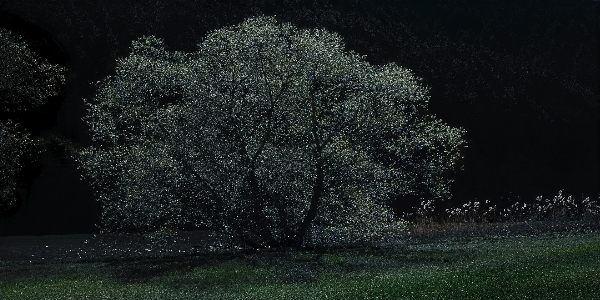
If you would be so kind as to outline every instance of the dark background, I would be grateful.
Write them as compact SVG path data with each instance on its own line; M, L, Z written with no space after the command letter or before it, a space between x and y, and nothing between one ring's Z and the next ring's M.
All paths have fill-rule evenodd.
M66 85L59 96L48 99L46 105L15 117L32 135L47 141L37 163L28 163L21 177L20 204L0 217L0 235L29 235L95 233L101 210L88 183L81 180L76 164L68 158L68 145L75 148L92 145L86 126L81 119L85 113L82 98L93 98L93 83L114 72L115 58L127 56L131 41L144 35L154 35L164 39L171 50L192 51L207 31L242 22L245 18L260 15L275 15L280 22L290 22L302 28L323 28L340 33L348 48L367 56L368 61L375 64L395 62L414 71L431 90L430 111L451 125L465 128L468 145L464 152L463 170L448 175L455 180L452 188L453 198L444 202L445 207L461 205L467 201L488 199L501 205L511 202L532 202L539 194L551 199L560 190L579 199L583 197L598 198L599 82L600 2L593 0L502 1L498 0L431 1L371 0L253 0L238 1L146 0L54 0L0 0L0 25L18 34L39 55L68 68ZM427 194L397 198L396 211L407 211Z

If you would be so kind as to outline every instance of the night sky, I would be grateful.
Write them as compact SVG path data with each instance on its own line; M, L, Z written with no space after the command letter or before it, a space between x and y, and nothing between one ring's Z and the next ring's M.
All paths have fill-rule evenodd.
M370 1L294 1L290 0L180 1L5 0L0 2L0 25L21 36L34 52L50 61L68 67L66 84L59 96L48 99L45 105L25 114L14 116L33 136L48 141L38 161L27 165L21 177L20 204L0 218L0 235L30 235L98 233L94 225L100 221L101 208L87 182L80 180L81 173L69 156L65 143L76 149L92 144L85 123L80 119L86 114L82 99L94 97L94 83L113 73L116 58L127 56L132 40L145 35L154 35L164 39L171 50L192 51L207 31L239 23L249 16L274 15L281 22L291 22L302 28L323 28L340 33L348 48L367 56L368 61L375 64L395 62L414 71L431 90L430 111L452 126L466 128L468 147L464 150L463 170L447 176L455 180L452 190L454 197L443 205L456 206L474 199L489 199L499 203L532 202L538 194L550 199L562 189L567 196L598 198L599 82L599 26L600 4L596 1L497 1L493 0L465 1ZM395 205L398 212L418 204L423 195L398 197Z

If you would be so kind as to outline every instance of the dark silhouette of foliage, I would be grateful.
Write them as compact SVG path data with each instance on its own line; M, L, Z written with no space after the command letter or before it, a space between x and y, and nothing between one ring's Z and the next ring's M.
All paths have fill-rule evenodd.
M24 111L43 104L43 100L58 93L57 89L64 83L64 68L41 60L35 53L31 52L26 44L19 41L18 37L13 36L9 30L0 27L0 106L4 114ZM16 194L18 186L17 178L22 168L22 158L29 152L33 151L33 142L26 133L19 130L13 120L9 119L0 124L0 213L9 210L16 202Z

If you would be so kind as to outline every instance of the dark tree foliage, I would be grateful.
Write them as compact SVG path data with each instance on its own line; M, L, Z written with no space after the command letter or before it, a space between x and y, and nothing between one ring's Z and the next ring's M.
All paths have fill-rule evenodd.
M10 31L0 27L0 106L4 114L24 111L43 104L43 100L58 93L58 89L64 82L64 68L41 60L36 54L31 52L25 43L19 41L18 37L13 36ZM16 202L15 194L18 187L17 178L22 168L22 157L33 150L33 141L29 138L27 133L19 130L12 119L4 120L0 124L0 213L10 209Z
M392 64L374 66L352 51L346 51L339 35L323 30L300 30L290 24L278 24L272 17L261 17L211 32L193 53L168 52L159 38L147 37L134 41L130 56L118 60L115 74L100 83L97 95L89 104L87 121L97 145L83 150L80 160L104 207L102 230L110 231L180 229L189 222L227 233L255 247L287 246L360 242L381 238L387 231L402 230L402 222L394 218L387 201L398 194L412 193L415 188L423 185L435 196L447 195L450 181L441 174L455 167L464 131L446 125L434 116L424 113L428 100L427 90L410 71Z

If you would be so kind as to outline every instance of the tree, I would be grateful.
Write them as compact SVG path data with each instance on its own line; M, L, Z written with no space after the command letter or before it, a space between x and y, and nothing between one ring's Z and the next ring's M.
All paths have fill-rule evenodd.
M426 113L427 91L410 71L392 64L372 66L354 52L345 50L340 36L323 30L300 30L289 24L278 24L273 17L259 17L209 33L194 53L170 52L159 38L145 37L133 42L130 56L118 60L116 74L98 83L98 93L88 104L87 122L96 145L83 150L78 158L104 207L101 229L105 231L154 231L166 228L181 228L189 223L228 233L253 247L294 246L368 241L401 224L393 215L386 202L398 193L410 193L415 187L424 185L435 195L447 195L450 181L442 177L442 172L453 168L462 142L462 130L450 127Z
M0 104L3 116L7 117L0 125L0 213L9 210L16 202L15 193L17 193L19 172L21 172L23 159L33 150L34 143L26 132L19 130L17 124L13 123L12 116L16 113L21 112L42 104L44 99L58 94L58 88L64 84L64 68L58 65L54 65L42 60L8 30L0 28L0 71Z
M29 109L43 104L44 99L57 95L60 87L64 84L65 80L64 74L65 69L59 65L54 65L42 59L36 54L30 51L26 43L20 42L19 38L12 35L10 31L0 27L0 69L2 70L0 80L0 102L4 112L15 112Z

